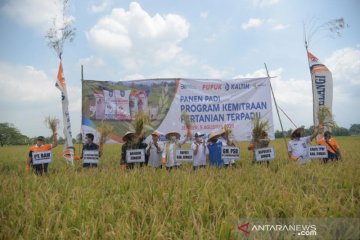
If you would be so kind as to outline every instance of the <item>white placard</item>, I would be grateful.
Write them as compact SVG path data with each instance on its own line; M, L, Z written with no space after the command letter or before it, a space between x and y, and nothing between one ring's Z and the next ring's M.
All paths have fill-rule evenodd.
M275 152L273 147L269 147L267 148L263 148L255 149L255 157L257 162L273 160L275 159Z
M191 149L176 149L176 161L193 161L193 150Z
M240 157L240 149L238 147L228 146L223 146L222 149L222 156L221 154L222 159L239 159Z
M313 159L314 158L328 158L328 154L326 146L322 145L316 145L312 146L309 146L308 148L309 158Z
M52 160L52 152L50 151L44 151L42 152L32 152L32 164L35 165L47 163L50 163Z
M98 164L99 156L99 151L97 150L84 150L83 153L83 163L93 163Z
M144 149L132 149L130 150L126 150L126 162L129 163L145 162L145 153Z

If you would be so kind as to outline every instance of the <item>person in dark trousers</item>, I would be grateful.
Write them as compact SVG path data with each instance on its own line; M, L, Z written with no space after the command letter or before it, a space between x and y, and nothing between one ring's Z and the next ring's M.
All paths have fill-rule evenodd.
M32 168L33 172L37 175L43 175L43 173L47 174L48 170L48 163L36 164L34 164L34 162L32 158L33 157L33 153L40 152L48 151L54 148L58 145L57 140L57 133L53 131L53 144L45 144L45 138L42 136L37 137L37 140L36 145L30 148L27 161L26 170L28 172L30 172L30 168Z
M123 141L126 142L122 145L121 152L121 157L120 162L121 168L122 170L129 169L133 169L136 163L128 163L126 157L126 152L127 150L140 149L146 149L147 145L146 143L143 143L144 137L140 137L138 141L135 141L135 133L130 131L127 131L123 137ZM140 163L139 165L141 168L144 164L145 163ZM145 162L147 162L147 156L145 156Z
M320 138L317 142L317 144L327 146L328 158L323 158L323 162L326 163L330 160L332 161L341 159L340 147L339 146L336 140L332 135L330 131L325 131L323 137Z
M83 146L81 158L83 158L84 149L85 150L91 150L99 151L99 156L100 157L102 153L99 150L99 146L95 143L93 142L94 140L94 135L91 133L87 133L85 139L85 144ZM83 163L83 168L90 168L95 167L95 168L99 165L96 163Z

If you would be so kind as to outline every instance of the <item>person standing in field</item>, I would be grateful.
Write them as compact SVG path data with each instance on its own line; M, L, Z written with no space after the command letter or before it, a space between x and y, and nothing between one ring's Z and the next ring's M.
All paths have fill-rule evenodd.
M332 136L331 132L327 131L325 131L323 137L318 140L317 143L317 144L327 146L328 158L323 158L323 162L327 164L328 160L334 161L335 160L339 160L341 157L340 148L335 138L333 137Z
M149 159L148 164L149 165L157 169L160 168L162 168L162 155L164 148L164 144L161 142L159 142L160 133L155 131L155 132L152 133L152 139L148 145L146 149L146 154L147 154Z
M176 149L180 149L183 144L190 138L191 134L192 133L188 130L187 136L184 139L180 140L180 133L173 131L166 134L165 137L170 141L165 144L165 147L162 156L162 161L166 166L166 170L170 171L171 169L176 168L176 169L180 168L181 164L181 162L176 160Z
M219 140L220 135L223 134L223 130L219 132L215 131L211 133L210 133L207 146L209 153L210 165L213 166L220 167L224 166L224 162L222 158L222 141Z
M231 140L229 135L230 135L231 130L226 130L226 128L225 128L221 130L222 133L220 138L218 140L222 142L222 146L231 146L235 147L235 143ZM224 166L227 167L229 166L236 167L235 159L223 159L224 163Z
M266 148L269 146L270 140L266 131L262 131L260 136L258 139L253 136L253 138L251 142L248 147L248 150L252 150L253 152L253 158L252 163L255 164L256 162L256 157L255 150L261 148ZM269 161L266 161L267 166L269 166ZM261 161L260 163L262 163Z
M102 153L99 150L99 146L95 143L93 142L94 140L94 135L91 133L87 133L85 139L85 144L83 146L81 157L83 160L83 156L84 150L86 151L88 150L95 151L99 151L99 156L100 157ZM96 167L99 165L96 163L83 163L83 168L89 168Z
M45 138L42 136L38 136L37 139L36 145L30 148L27 161L26 170L28 172L30 172L30 168L32 168L33 172L37 175L41 175L44 173L46 174L48 171L48 163L36 164L34 165L33 157L33 153L48 151L49 151L54 148L58 145L57 138L57 132L53 132L53 143L51 144L45 144Z
M191 148L192 149L194 154L193 165L193 170L197 170L199 168L205 168L208 157L208 150L205 142L202 137L205 135L200 133L201 132L196 132L194 136L195 137L195 141L192 143Z
M139 138L137 141L135 138L135 133L131 131L127 131L123 137L123 141L125 142L122 146L121 157L120 162L121 168L122 170L129 169L133 169L135 165L135 163L128 163L126 157L126 151L128 150L143 149L145 150L147 146L147 144L143 143L143 137L139 137ZM140 167L142 167L144 163L140 163Z
M291 134L291 141L289 141L288 146L288 154L289 158L299 164L303 164L311 162L311 160L308 155L308 146L311 142L311 141L320 133L318 132L323 130L323 126L322 125L318 125L315 129L311 136L308 136L304 137L304 129L303 127L295 129Z

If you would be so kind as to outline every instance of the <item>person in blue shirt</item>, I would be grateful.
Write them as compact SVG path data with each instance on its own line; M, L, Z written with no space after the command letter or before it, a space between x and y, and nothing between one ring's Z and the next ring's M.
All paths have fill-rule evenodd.
M222 141L219 141L219 138L223 132L218 132L220 131L216 132L212 132L209 137L208 141L208 145L207 145L209 152L210 165L214 166L221 167L224 165L224 162L222 158L221 159Z

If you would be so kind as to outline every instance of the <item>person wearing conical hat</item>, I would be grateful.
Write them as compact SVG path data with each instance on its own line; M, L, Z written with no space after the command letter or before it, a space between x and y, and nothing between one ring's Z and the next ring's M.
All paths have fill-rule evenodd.
M193 170L197 170L199 168L205 168L208 157L208 150L206 144L206 143L203 138L204 134L200 133L201 132L196 132L194 136L195 137L195 141L192 143L191 148L192 149L194 154L193 165Z
M311 162L311 160L308 155L308 147L312 140L318 135L320 131L322 131L323 127L322 125L318 125L315 129L311 136L303 136L304 134L304 128L302 127L294 129L291 134L291 141L289 141L288 146L288 155L290 159L299 164L303 164Z
M148 144L143 143L144 138L142 137L140 137L138 141L135 141L135 132L129 131L127 131L124 135L122 139L123 139L124 143L122 146L121 150L121 158L120 162L121 168L122 170L129 169L133 169L136 163L127 163L126 156L126 152L127 150L138 149L146 149L147 145ZM140 166L143 166L143 163L140 163Z
M235 146L235 145L232 139L230 139L230 132L224 128L220 131L222 132L218 140L222 142L222 146ZM229 166L236 167L235 159L224 159L224 166L227 167Z
M266 131L262 131L260 137L256 138L254 135L254 131L253 133L253 137L248 147L248 150L251 150L253 153L253 157L252 164L258 163L256 162L256 157L255 150L261 148L266 148L269 146L270 140ZM268 161L266 161L267 168L269 166L270 162ZM262 162L257 162L260 163L261 164Z
M162 154L164 149L164 145L163 143L159 141L160 133L156 131L151 134L152 135L152 139L149 143L146 149L146 154L148 155L149 159L148 165L149 165L157 169L158 168L162 168Z
M220 131L218 130L211 133L210 134L208 139L208 143L207 147L209 152L210 165L218 167L220 167L224 166L224 161L221 156L222 154L222 150L223 142L219 140L220 136L225 132L222 130Z
M189 131L184 139L180 140L181 134L175 131L171 131L165 135L166 139L170 140L165 144L165 147L162 156L162 163L166 165L166 169L169 171L174 168L178 168L181 166L181 162L177 161L176 158L176 149L179 149L186 141L190 139L191 132Z

